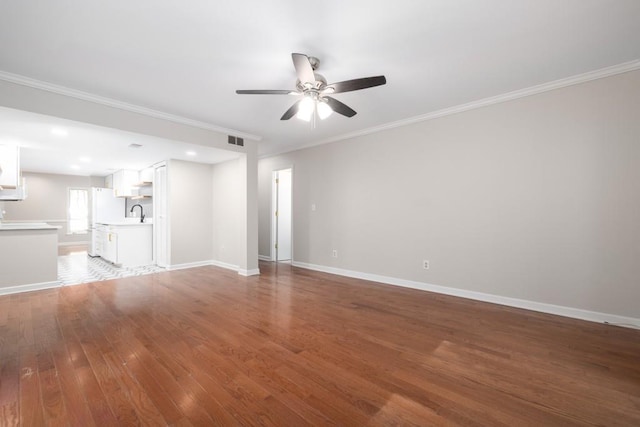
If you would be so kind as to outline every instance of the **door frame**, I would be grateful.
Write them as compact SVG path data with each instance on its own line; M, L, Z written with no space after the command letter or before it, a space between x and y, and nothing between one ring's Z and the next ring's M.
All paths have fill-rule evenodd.
M168 181L169 167L168 162L162 161L151 166L154 172L153 201L153 213L154 217L153 224L153 260L156 265L165 268L169 268L171 261L171 255L170 251L171 247L170 241L170 216L169 212L170 206L168 199L169 193L169 179ZM156 209L161 197L164 197L165 209L164 230L166 247L164 248L165 256L165 266L158 265L157 247L158 247L157 235L161 222L158 217L160 209ZM164 195L159 196L160 189L157 186L156 179L157 169L162 167L166 168L165 169Z
M291 170L291 244L290 242L291 250L291 261L293 264L294 258L294 207L293 203L294 185L294 169L293 165L273 169L271 173L271 199L270 222L270 249L269 254L271 261L278 262L277 255L277 251L275 247L277 240L277 233L278 223L275 219L275 214L277 207L277 188L275 180L278 172L285 170Z

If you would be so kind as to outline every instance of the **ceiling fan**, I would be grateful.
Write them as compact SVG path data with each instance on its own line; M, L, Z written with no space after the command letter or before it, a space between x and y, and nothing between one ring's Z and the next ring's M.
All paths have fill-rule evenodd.
M317 58L298 53L292 53L292 57L297 76L296 90L236 90L237 94L297 95L304 96L291 106L280 119L287 120L295 116L308 122L316 111L320 119L326 119L333 111L347 117L353 117L357 112L345 104L328 95L364 89L386 84L386 79L383 75L349 80L336 83L327 84L326 78L315 72L319 66L320 62Z

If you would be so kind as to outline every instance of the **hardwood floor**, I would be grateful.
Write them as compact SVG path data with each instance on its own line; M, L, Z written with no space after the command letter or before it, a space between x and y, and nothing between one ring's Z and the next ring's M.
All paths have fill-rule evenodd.
M0 425L53 425L96 426L146 424L151 425L462 425L469 426L640 425L640 331L592 323L309 271L284 265L261 263L262 276L246 278L216 267L204 267L0 297Z

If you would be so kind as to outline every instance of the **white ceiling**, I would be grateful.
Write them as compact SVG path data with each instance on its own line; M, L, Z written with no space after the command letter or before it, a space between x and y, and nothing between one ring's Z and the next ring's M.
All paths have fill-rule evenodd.
M21 168L25 171L60 174L105 176L119 169L140 170L167 159L178 159L212 164L238 158L240 153L198 145L184 143L108 128L6 108L0 106L0 144L20 145ZM142 146L135 148L129 146L135 143Z
M640 59L640 1L636 0L379 0L325 1L287 0L268 1L226 0L193 0L185 3L166 0L83 0L32 1L10 0L0 4L0 70L262 137L259 150L262 155L288 150L389 123L633 60ZM315 127L299 120L279 121L280 116L296 99L291 96L235 95L235 89L293 89L296 79L290 55L293 51L315 56L321 60L319 72L331 82L381 74L387 77L388 85L334 96L359 112L351 120L335 114Z

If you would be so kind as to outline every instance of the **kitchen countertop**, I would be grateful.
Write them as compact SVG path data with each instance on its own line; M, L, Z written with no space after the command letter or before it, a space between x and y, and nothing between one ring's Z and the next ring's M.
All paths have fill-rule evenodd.
M146 221L142 223L137 218L137 221L127 221L109 222L97 223L99 224L111 226L141 226L152 225L153 223L150 219L149 221L145 220Z
M43 223L35 222L0 222L0 231L5 231L28 230L56 230L62 228L59 226L55 226L42 222Z

